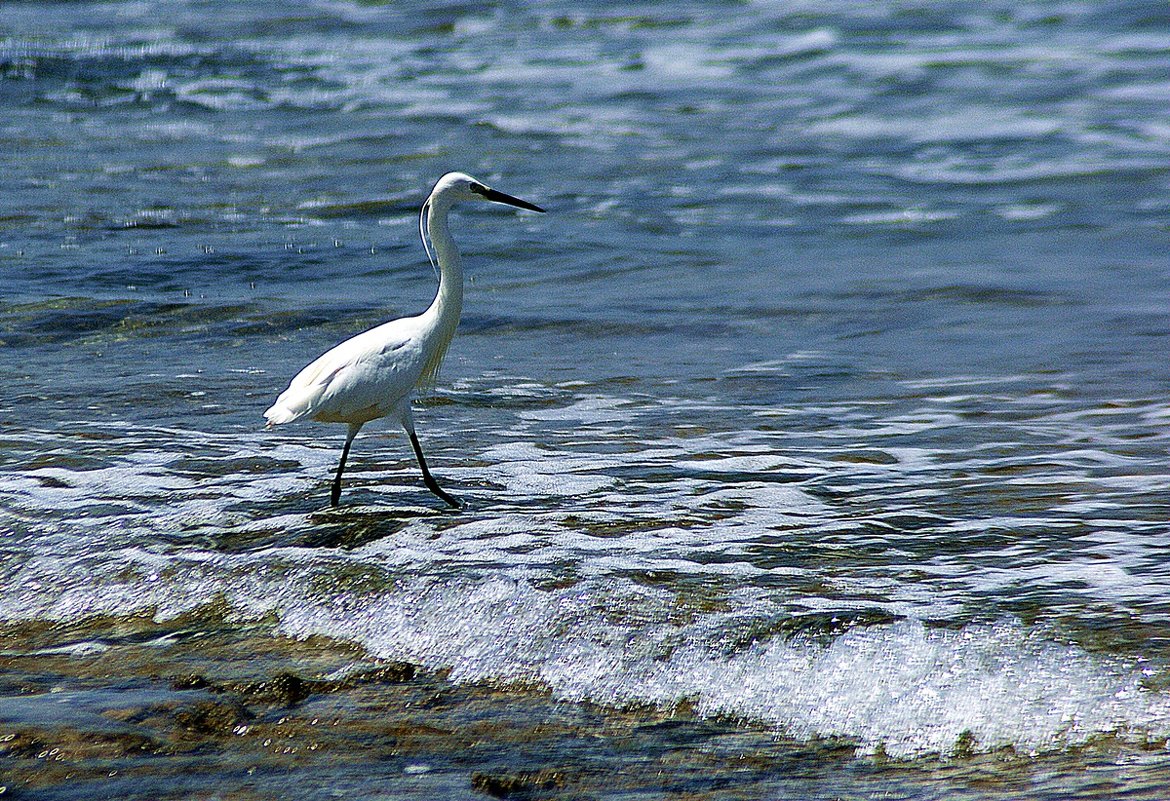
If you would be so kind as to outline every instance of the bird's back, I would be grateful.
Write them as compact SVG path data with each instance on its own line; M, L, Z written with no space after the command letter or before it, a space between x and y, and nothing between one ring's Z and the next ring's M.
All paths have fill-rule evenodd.
M325 422L363 423L401 410L422 373L426 362L423 345L424 328L418 316L395 320L364 332L332 348L298 373L265 414L269 426L309 418Z

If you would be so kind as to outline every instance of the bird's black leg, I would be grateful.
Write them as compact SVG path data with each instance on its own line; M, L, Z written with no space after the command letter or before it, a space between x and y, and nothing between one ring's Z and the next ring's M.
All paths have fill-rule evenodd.
M446 492L440 487L431 474L428 468L417 435L411 426L406 429L423 476L424 483L430 491L454 508L463 508L462 501Z
M350 426L333 483L331 489L331 506L338 507L341 491L341 479L352 442L362 425L350 425Z

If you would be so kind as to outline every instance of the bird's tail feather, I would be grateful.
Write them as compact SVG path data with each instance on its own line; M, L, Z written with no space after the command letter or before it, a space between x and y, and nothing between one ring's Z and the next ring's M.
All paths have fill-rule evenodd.
M267 427L295 421L304 415L279 404L274 405L265 411L264 415L267 421Z

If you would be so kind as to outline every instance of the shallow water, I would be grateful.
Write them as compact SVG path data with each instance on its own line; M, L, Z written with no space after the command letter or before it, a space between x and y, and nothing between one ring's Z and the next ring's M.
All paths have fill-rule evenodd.
M899 798L1003 796L921 763L1009 752L1037 762L1030 797L1072 798L1061 777L1092 769L1110 781L1078 786L1076 798L1138 797L1170 780L1170 563L1170 271L1167 191L1170 187L1170 15L1161 3L614 4L499 3L482 6L312 2L289 11L221 3L28 3L0 8L0 148L8 155L0 213L0 619L14 630L105 619L198 620L208 635L247 622L270 634L351 643L365 659L404 660L473 683L614 709L687 709L795 744L844 742L862 772L882 758L882 790ZM372 425L356 441L341 510L323 510L343 429L309 424L263 430L261 413L294 373L331 344L384 319L421 310L435 290L414 217L432 182L447 169L461 169L550 210L543 217L488 207L460 208L452 219L469 275L464 318L436 389L416 413L434 474L470 506L451 515L423 488L403 437ZM790 791L805 797L869 797L824 777ZM706 745L680 746L681 758L700 762Z

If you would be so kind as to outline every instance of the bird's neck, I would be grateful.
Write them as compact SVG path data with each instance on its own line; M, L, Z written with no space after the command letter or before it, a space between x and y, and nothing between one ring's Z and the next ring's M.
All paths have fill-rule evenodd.
M440 278L439 288L433 301L423 316L431 318L436 329L443 331L448 337L452 335L459 322L463 296L463 272L460 254L452 237L447 223L449 207L433 204L430 209L427 218L427 230L439 266Z

